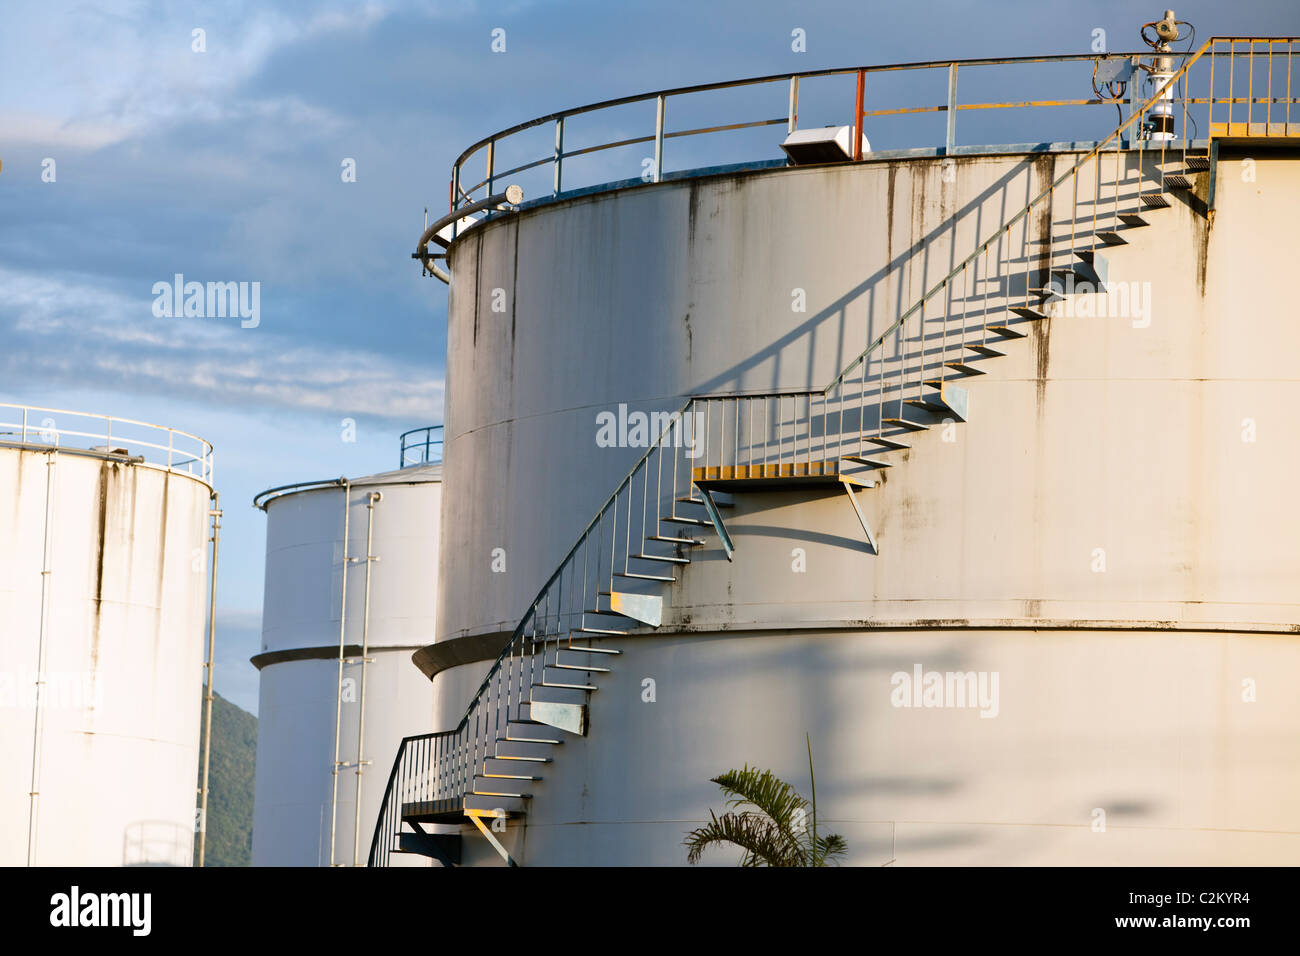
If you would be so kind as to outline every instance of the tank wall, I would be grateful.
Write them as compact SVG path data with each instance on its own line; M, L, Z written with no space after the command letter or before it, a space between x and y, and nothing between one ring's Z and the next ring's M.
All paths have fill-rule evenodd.
M591 699L591 735L566 738L532 793L526 824L512 822L503 841L522 865L685 865L685 833L725 807L712 776L744 764L766 768L810 794L805 732L814 750L819 827L846 837L850 865L1148 865L1293 865L1300 857L1300 766L1292 742L1300 732L1300 705L1288 687L1300 667L1300 642L1270 635L933 630L923 631L847 631L817 635L761 632L640 638L621 642L624 654ZM911 676L917 666L930 672L998 675L993 707L896 707L899 672ZM465 843L469 861L488 865L501 863L486 841L469 830ZM714 849L703 862L734 865L735 854ZM1243 680L1255 683L1255 701L1242 700ZM645 679L655 680L655 702L646 702Z
M921 436L862 503L888 544L882 557L868 554L842 495L747 496L767 519L792 508L824 533L786 547L829 548L824 575L812 580L741 564L727 566L706 550L668 602L699 627L781 620L1036 618L1293 622L1292 560L1286 535L1261 532L1296 519L1275 506L1295 459L1288 435L1297 421L1294 310L1273 279L1289 269L1288 224L1300 206L1295 160L1260 157L1255 182L1241 183L1236 160L1219 179L1218 215L1212 228L1186 204L1162 211L1125 246L1108 251L1112 276L1149 304L1149 318L1068 316L1037 326L971 385L973 415L946 440L934 430ZM545 208L490 225L454 248L449 345L447 486L480 492L444 517L447 546L466 559L444 567L441 586L477 597L445 609L438 637L513 629L519 615L642 449L596 447L596 414L620 405L675 410L686 393L820 386L923 285L938 281L954 261L943 224L956 215L960 250L1022 203L1075 155L975 157L959 162L954 183L945 183L937 161L787 171L634 189ZM491 289L506 288L509 314L490 312ZM1091 572L1095 548L1105 549L1113 574ZM790 312L794 288L808 295L808 315ZM495 547L507 555L507 573L488 572ZM1248 419L1265 439L1243 443Z
M289 494L272 500L267 507L267 556L263 618L263 652L338 645L343 573L344 491L330 488ZM419 484L354 485L349 499L348 556L364 559L368 520L367 495L375 490L384 496L373 508L374 553L380 558L371 569L369 639L371 646L419 646L428 643L434 626L438 589L436 560L440 526L441 484L427 481ZM349 610L346 643L361 644L366 568L363 560L348 565L347 580Z
M332 779L338 672L336 660L306 660L267 665L260 673L259 722L253 850L254 866L326 866L330 860L330 829L333 818ZM363 759L368 761L360 780L361 803L359 857L365 863L388 776L401 737L427 732L430 694L429 682L412 664L408 650L374 651L366 676L365 733ZM339 769L335 862L353 864L353 840L358 781L354 767ZM340 738L340 760L356 763L361 672L360 664L347 664L343 671L345 686ZM409 865L424 860L397 855L394 865Z
M41 734L36 864L69 866L141 864L190 865L195 827L207 573L208 486L196 480L147 467L105 462L90 456L54 455L50 518L51 540L43 722ZM0 643L0 676L5 716L0 725L0 757L9 771L0 778L0 865L26 863L35 719L32 692L39 659L42 572L47 513L47 456L39 452L0 448L0 615L6 640Z
M335 806L332 774L340 682L337 661L344 556L343 489L298 492L272 500L267 509L267 555L263 629L264 652L305 652L312 657L263 664L260 671L258 763L256 772L253 865L329 865L331 823L334 819L335 863L352 865L358 784L355 767L340 768ZM431 698L430 684L410 660L414 649L432 641L436 608L441 485L436 481L401 484L367 484L365 478L350 491L347 556L358 560L348 565L346 644L360 647L365 623L366 550L370 493L383 495L374 505L369 614L370 663L365 672L364 745L358 856L364 863L392 763L402 737L427 732ZM339 760L355 763L361 723L361 665L349 662L343 670ZM425 865L423 858L397 856L397 865Z
M748 761L805 784L805 731L816 747L818 794L858 863L958 863L1294 863L1300 715L1284 688L1300 674L1298 512L1286 507L1300 426L1299 323L1281 276L1289 274L1300 207L1300 162L1261 154L1248 181L1237 156L1220 160L1214 223L1181 199L1107 253L1111 282L1143 305L1097 315L1078 296L970 381L970 421L915 434L876 488L857 492L881 545L873 555L843 491L738 492L726 519L738 549L729 563L711 533L665 596L665 622L656 636L631 639L591 700L591 736L567 741L508 844L524 863L684 863L683 832L722 804L708 777ZM508 629L642 450L597 448L595 414L619 405L674 410L686 394L819 386L953 261L942 223L987 233L1075 156L964 159L946 184L937 161L810 169L655 186L560 204L494 223L453 247L446 474L449 495L475 489L475 501L443 516L447 543L467 560L444 569L441 585L478 598L444 610L438 637ZM1000 677L1001 707L993 719L961 707L894 707L891 679L915 669ZM460 667L435 679L459 698L478 682ZM469 839L473 861L499 863L484 840ZM490 312L491 289L506 288L510 314ZM487 570L495 547L509 555L505 574ZM793 289L808 294L808 315L790 312ZM642 701L643 680L656 681L657 703Z

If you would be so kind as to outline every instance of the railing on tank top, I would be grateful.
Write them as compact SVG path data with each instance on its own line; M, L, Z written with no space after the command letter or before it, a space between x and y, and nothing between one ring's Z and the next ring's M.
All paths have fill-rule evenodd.
M0 442L84 450L107 454L121 453L150 464L165 466L168 470L194 475L210 485L213 481L213 445L202 438L178 429L125 418L36 406L0 403Z

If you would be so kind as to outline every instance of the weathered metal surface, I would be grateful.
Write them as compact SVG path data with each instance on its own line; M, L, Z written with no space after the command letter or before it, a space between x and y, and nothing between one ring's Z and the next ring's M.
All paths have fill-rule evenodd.
M981 392L967 424L912 432L884 482L858 503L889 549L872 555L839 494L739 493L727 526L745 545L728 564L716 539L669 589L662 634L629 639L618 671L655 676L659 704L643 702L637 681L612 682L593 697L586 759L547 774L529 811L528 859L534 862L616 861L676 862L677 823L709 804L709 779L742 749L779 769L798 713L816 724L834 756L833 812L852 823L856 862L870 862L894 820L933 820L901 828L912 861L1118 861L1145 853L1165 861L1280 861L1292 850L1229 832L1298 829L1293 810L1267 793L1295 793L1300 770L1268 743L1300 732L1300 716L1289 703L1221 712L1249 671L1295 672L1296 516L1278 512L1267 492L1294 470L1294 443L1241 439L1246 417L1275 437L1292 431L1300 384L1288 360L1300 342L1270 277L1289 269L1286 236L1300 204L1296 161L1261 157L1254 184L1223 176L1214 228L1178 199L1108 253L1110 285L1131 289L1129 313L1099 312L1102 296L1067 295L1050 305L1051 319L1020 323L970 390ZM510 574L488 579L479 568L444 568L443 583L477 599L443 612L440 636L488 632L517 613L640 450L596 445L596 410L670 408L693 392L765 392L817 385L949 267L954 249L1047 182L1073 156L958 157L951 183L937 161L801 170L660 186L527 213L452 250L473 280L452 290L450 364L477 372L451 379L448 481L494 504L448 518L447 540L470 555L498 545L511 556ZM891 707L889 675L917 660L929 668L995 671L1003 675L1000 717ZM483 671L464 666L437 675L452 727ZM1103 840L1089 832L1089 809L1107 803L1136 824ZM1053 211L1011 238L1033 248L1045 222L1065 223L1070 196L1057 195ZM507 466L548 456L584 466L554 474ZM1114 749L1135 738L1146 757L1115 766ZM590 353L605 357L557 376L554 361ZM1170 747L1218 762L1146 759ZM1231 795L1206 802L1212 779L1232 780ZM1263 766L1287 779L1281 791L1259 785ZM495 287L506 289L506 316L485 307ZM800 637L801 627L836 626L839 637ZM591 842L559 838L573 824L589 828ZM791 309L792 288L806 293L807 313ZM1117 679L1133 693L1097 695ZM792 548L802 549L806 573L792 569ZM1213 845L1197 842L1196 827L1214 830ZM1019 799L997 804L1011 782ZM890 790L871 781L914 781ZM1051 763L1064 749L1073 767Z

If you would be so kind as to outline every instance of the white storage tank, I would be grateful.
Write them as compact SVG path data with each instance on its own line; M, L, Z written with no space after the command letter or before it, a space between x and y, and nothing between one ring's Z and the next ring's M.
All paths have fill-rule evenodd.
M195 835L206 602L209 588L208 536L212 486L212 445L183 431L127 420L28 406L0 404L0 710L0 866L34 865L53 866L191 865Z
M425 732L431 705L430 683L411 662L412 653L434 637L441 498L441 426L403 434L400 469L362 478L307 482L264 491L254 501L268 516L262 652L252 659L260 671L259 724L252 863L271 866L355 865L365 862L388 774L402 737ZM402 857L397 864L426 865L424 857Z

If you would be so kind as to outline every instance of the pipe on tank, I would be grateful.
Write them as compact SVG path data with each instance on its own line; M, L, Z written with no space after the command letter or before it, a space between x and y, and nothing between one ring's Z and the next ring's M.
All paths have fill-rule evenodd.
M350 498L351 482L345 478L340 478L339 482L344 492L344 519L342 575L336 698L336 718L334 738L334 754L332 772L330 847L329 866L335 867L338 785L338 776L340 765L341 710L343 687L343 670L345 655L346 618L347 602L347 574L349 562Z
M203 744L202 785L200 790L199 841L198 866L204 867L206 840L206 814L209 791L209 779L211 748L212 711L214 702L213 675L215 656L215 609L217 570L222 511L219 505L219 494L214 490L209 498L212 504L208 514L212 521L211 540L211 561L209 577L209 606L207 655L205 663L204 727Z
M27 854L27 866L34 866L36 862L42 751L43 747L44 701L43 691L47 653L52 565L52 541L54 518L54 496L56 453L51 450L46 452L47 475L42 568L41 575L41 599L35 691L32 765L29 795L29 828Z
M362 777L366 763L363 754L365 719L366 679L368 659L368 637L371 590L371 565L379 559L373 552L373 524L375 504L382 500L382 492L369 492L367 506L368 513L367 521L366 567L363 606L363 625L361 661L361 684L359 696L359 714L356 771L356 793L354 825L353 866L360 866L359 847L360 822L362 793Z

